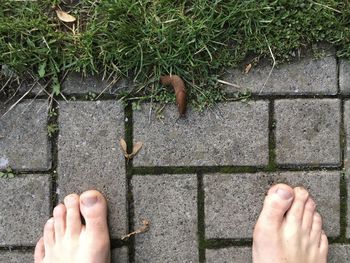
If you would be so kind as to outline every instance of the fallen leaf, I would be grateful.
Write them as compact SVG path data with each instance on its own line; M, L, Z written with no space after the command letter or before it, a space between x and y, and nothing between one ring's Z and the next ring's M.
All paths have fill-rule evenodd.
M150 221L146 219L143 219L142 222L143 225L137 229L137 230L130 233L121 237L121 241L122 240L126 239L134 235L144 233L148 231L149 229Z
M161 76L160 80L163 85L172 85L175 91L176 101L178 106L178 110L180 114L180 116L184 116L186 111L186 94L185 85L182 79L177 75L167 75L165 76Z
M119 142L119 143L124 154L125 155L127 155L127 145L124 139L121 138Z
M64 22L75 22L76 20L76 18L69 14L61 10L57 9L55 10L57 15L58 19Z
M249 64L245 67L244 73L245 71L245 74L248 74L252 67L252 64L251 63Z
M133 146L133 150L131 154L134 156L140 151L143 145L143 144L142 142L138 142Z

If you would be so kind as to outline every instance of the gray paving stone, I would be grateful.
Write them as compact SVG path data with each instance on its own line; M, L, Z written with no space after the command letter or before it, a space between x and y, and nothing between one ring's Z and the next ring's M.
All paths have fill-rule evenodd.
M148 219L150 222L150 231L136 236L135 241L135 262L198 262L197 221L197 183L196 176L187 174L183 175L173 175L145 176L136 176L132 179L135 219L134 223L136 228L141 225L142 219Z
M209 263L252 263L252 252L250 247L230 247L228 248L217 249L213 250L213 249L206 250L206 262ZM342 244L332 244L329 249L328 262L331 263L346 263L350 262L350 245Z
M207 249L206 252L206 263L247 263L252 262L252 254L251 247L228 247L230 248L214 249Z
M58 189L59 197L62 201L65 195L75 192L79 194L85 190L94 189L101 191L107 198L109 206L109 224L112 238L123 236L127 231L126 185L125 164L124 157L119 147L119 139L124 137L124 114L122 105L116 101L98 101L96 102L61 102L59 112L58 161Z
M345 174L346 172L347 183L348 193L350 193L350 101L346 101L344 104L344 124L346 139L345 137L346 145L344 162ZM348 195L347 205L348 207L347 212L347 216L350 220L350 196L350 195ZM347 232L347 237L350 238L350 221L349 219L348 221Z
M226 86L226 90L229 92L233 92L242 91L243 88L249 90L253 93L263 94L286 95L315 94L323 94L332 95L337 93L337 68L335 56L329 55L319 59L311 58L304 58L299 61L288 64L276 65L266 84L263 88L272 66L264 64L260 66L253 67L248 74L244 74L241 70L237 69L230 70L223 76L223 80L238 85L242 88L238 89L231 86Z
M98 95L102 92L105 94L110 94L114 95L118 94L123 91L129 91L132 87L132 83L126 79L122 79L112 85L109 85L112 80L102 79L102 76L98 75L92 76L94 75L89 75L85 77L80 73L73 72L67 75L65 80L62 85L62 89L65 94L85 94L90 92L94 93Z
M331 244L329 248L328 263L346 263L350 262L350 245L346 244Z
M35 245L42 234L44 224L50 217L50 175L36 175L28 175L5 179L3 178L0 179L0 212L0 246L6 246Z
M341 93L344 94L349 95L350 93L350 61L348 60L342 60L340 61L339 72L339 84Z
M340 117L340 101L337 99L298 99L296 100L275 100L275 107L276 135L276 159L277 163L285 165L301 164L308 165L340 165L340 139L339 135Z
M220 104L213 110L200 113L189 110L185 119L178 119L178 113L175 105L168 106L163 110L164 119L160 120L153 114L149 123L149 114L150 104L142 104L142 111L134 111L134 141L144 141L144 147L134 159L134 166L186 166L190 165L194 166L205 165L253 165L262 166L268 164L268 103L265 101L252 101L248 103L237 102L225 103Z
M127 247L123 247L121 248L117 248L113 249L111 253L112 257L112 263L128 263L128 249Z
M19 251L15 250L17 251L1 251L0 254L0 263L33 263L34 261L33 252L29 252Z
M10 167L17 170L24 171L49 170L51 167L51 149L47 132L47 116L48 106L46 101L36 100L34 101L27 101L19 104L0 119L0 170ZM6 113L6 109L0 105L0 116Z
M335 236L339 235L340 228L339 223L340 203L339 196L339 188L340 172L332 172L321 171L317 172L294 172L272 173L240 174L213 174L204 176L205 206L205 233L207 238L252 238L253 227L261 210L265 194L271 185L275 183L286 183L292 186L297 186L302 185L308 189L315 200L317 204L318 210L324 219L324 228L327 235L331 236Z

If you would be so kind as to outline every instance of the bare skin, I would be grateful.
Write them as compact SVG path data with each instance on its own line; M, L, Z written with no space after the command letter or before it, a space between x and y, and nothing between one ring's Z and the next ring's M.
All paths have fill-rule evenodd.
M53 217L48 220L44 228L44 232L43 236L36 245L34 257L36 263L110 263L110 242L107 221L107 206L105 198L98 192L93 190L85 192L80 196L73 194L67 196L64 200L64 204L60 204L56 206L53 213ZM85 226L81 221L81 215L85 218Z
M328 241L322 229L322 221L320 216L316 211L315 203L304 188L298 187L293 189L284 184L277 184L270 189L265 199L263 208L254 230L253 241L253 263L327 263ZM37 244L35 251L35 263L110 263L110 243L107 222L107 206L105 198L98 191L87 191L80 196L73 194L66 197L63 204L58 205L54 210L52 218L48 220L44 228L44 235ZM80 216L84 217L86 224L82 224Z
M321 216L316 211L316 207L314 202L307 191L301 187L297 187L293 189L283 184L279 184L272 187L269 191L265 199L263 209L255 226L253 238L253 263L327 263L328 241L322 227L322 223Z

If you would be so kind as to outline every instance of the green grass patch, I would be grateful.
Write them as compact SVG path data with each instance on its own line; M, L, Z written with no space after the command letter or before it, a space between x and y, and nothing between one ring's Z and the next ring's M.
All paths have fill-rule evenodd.
M49 81L51 90L57 95L60 91L60 81L63 74L68 71L77 71L89 74L93 73L112 74L133 78L137 84L138 97L163 101L172 100L165 88L160 86L158 81L161 74L176 74L181 76L186 82L192 102L199 107L204 107L224 98L217 81L224 68L236 66L250 53L256 58L270 55L268 45L279 62L295 56L295 50L320 41L330 43L335 46L339 57L350 57L350 1L328 0L311 1L297 0L256 1L251 0L237 1L212 1L200 0L184 1L162 0L85 0L75 1L42 0L38 1L1 1L0 6L0 64L8 66L22 77L31 76ZM55 11L58 7L77 18L76 23L66 23L59 21ZM4 84L6 79L3 75L0 79Z

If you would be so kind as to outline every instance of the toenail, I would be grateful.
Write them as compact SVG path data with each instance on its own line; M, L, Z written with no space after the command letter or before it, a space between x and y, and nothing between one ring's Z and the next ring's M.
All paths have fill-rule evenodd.
M98 199L97 200L97 196L93 196L89 197L85 197L83 200L82 198L82 204L89 207L90 206L92 206L97 203Z
M70 195L66 197L65 200L65 204L68 206L74 206L77 202L77 200L75 196L71 195Z
M285 200L289 200L293 196L291 192L281 188L278 188L276 191L276 192L279 196L281 198Z

